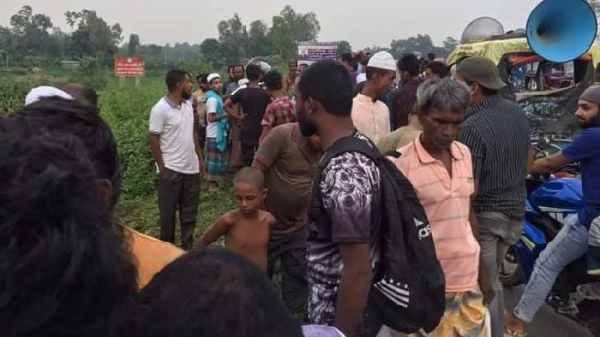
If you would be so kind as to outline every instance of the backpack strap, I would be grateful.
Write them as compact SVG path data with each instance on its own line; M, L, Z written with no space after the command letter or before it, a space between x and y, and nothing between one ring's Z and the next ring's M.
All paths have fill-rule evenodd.
M387 157L392 157L398 159L401 155L401 153L396 150L394 150L392 151L387 152L382 156Z
M319 163L319 167L322 172L330 161L341 154L348 152L358 152L366 156L377 164L382 157L382 156L373 144L370 144L352 135L347 137L342 138L336 141L330 148L326 150Z

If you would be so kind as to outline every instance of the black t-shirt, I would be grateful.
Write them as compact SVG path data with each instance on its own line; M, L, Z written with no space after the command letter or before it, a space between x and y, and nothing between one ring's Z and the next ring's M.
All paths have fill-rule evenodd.
M247 87L236 91L231 97L232 102L241 104L244 114L246 115L242 123L241 134L241 139L242 143L253 146L257 146L262 130L261 122L267 107L270 103L271 99L267 92L263 88Z

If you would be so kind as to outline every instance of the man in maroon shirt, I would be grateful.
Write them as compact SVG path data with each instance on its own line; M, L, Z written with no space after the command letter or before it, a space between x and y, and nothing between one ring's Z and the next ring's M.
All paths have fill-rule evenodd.
M391 124L394 130L398 128L409 124L409 115L417 99L417 89L422 82L419 78L420 68L419 61L414 54L405 54L398 62L398 68L402 82L400 88L393 95L392 101Z

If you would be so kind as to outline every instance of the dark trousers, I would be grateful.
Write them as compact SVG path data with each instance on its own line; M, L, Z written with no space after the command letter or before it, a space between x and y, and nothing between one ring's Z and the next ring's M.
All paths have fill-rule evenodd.
M250 167L252 164L256 150L256 146L254 145L250 145L245 143L241 143L242 161L244 167Z
M281 296L283 301L292 313L305 312L307 307L308 291L307 274L306 245L307 233L306 226L291 233L279 234L276 232L272 234L268 247L268 277L272 279L277 261L280 260L281 270Z
M192 248L193 244L193 236L197 221L197 216L200 192L200 174L183 174L167 169L160 173L158 187L158 199L161 229L160 232L160 239L168 242L175 243L175 216L177 211L179 211L179 215L181 235L181 245L183 249L188 250Z

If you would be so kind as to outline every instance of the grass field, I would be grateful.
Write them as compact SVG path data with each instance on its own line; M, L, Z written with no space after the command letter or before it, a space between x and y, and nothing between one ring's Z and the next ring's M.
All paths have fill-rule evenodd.
M142 232L158 237L159 230L155 170L148 143L148 121L150 109L166 92L166 87L162 78L145 78L137 89L132 79L125 82L122 87L116 80L110 82L100 93L100 104L101 114L111 126L117 140L122 161L124 175L123 194L117 210L119 221ZM227 193L231 188L225 188L223 193L210 194L203 187L198 215L198 226L196 232L197 237L202 234L203 230L221 215L236 206L231 193Z
M123 191L117 211L119 221L140 231L157 237L159 232L155 169L148 143L148 121L150 109L166 92L166 86L162 77L143 78L139 87L135 87L134 80L130 79L121 85L117 79L109 78L107 84L99 90L100 108L101 115L110 125L117 141L123 170ZM0 113L14 110L24 102L25 95L33 86L51 84L66 80L49 76L24 76L17 78L4 75L0 77ZM210 194L203 188L198 216L197 236L219 216L235 207L235 203L230 192ZM224 191L231 191L227 187Z

